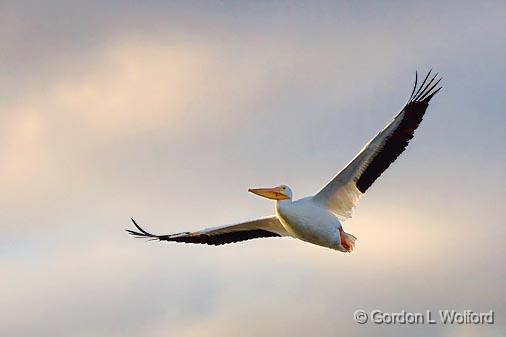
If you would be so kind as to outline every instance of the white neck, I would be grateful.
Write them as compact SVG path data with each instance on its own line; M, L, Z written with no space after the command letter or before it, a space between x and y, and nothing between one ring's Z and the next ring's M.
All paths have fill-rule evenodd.
M276 200L276 207L277 207L290 204L292 203L292 200L290 199L285 199L281 200Z

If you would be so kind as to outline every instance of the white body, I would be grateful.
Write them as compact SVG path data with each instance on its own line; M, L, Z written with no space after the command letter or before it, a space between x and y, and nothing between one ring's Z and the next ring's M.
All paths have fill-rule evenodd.
M312 196L295 201L287 200L281 200L276 203L276 214L284 228L290 235L301 240L322 246L342 251L346 251L342 245L340 237L341 224L338 218L331 212L327 209L322 207L313 201Z

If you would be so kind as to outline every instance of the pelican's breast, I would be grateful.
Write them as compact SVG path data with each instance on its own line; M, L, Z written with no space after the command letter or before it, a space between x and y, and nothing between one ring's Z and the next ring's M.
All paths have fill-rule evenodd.
M311 198L306 198L293 202L279 202L276 208L277 214L286 230L296 238L316 244L332 248L339 243L339 229L341 225L338 219L331 213L327 210L313 203Z

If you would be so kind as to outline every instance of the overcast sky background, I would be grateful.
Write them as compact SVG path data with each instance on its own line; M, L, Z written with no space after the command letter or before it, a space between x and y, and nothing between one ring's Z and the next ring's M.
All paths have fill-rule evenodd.
M506 2L487 2L284 2L48 1L1 1L0 6L0 220L0 336L97 336L330 336L501 336L506 328L504 195L506 164L506 94ZM432 67L443 76L444 89L432 100L428 113L407 151L370 189L344 228L358 238L355 252L344 254L287 238L258 240L220 247L180 245L135 240L124 233L132 216L156 233L181 232L273 214L274 203L247 193L249 187L289 184L297 198L315 193L399 111L411 92L415 70L425 73ZM443 309L495 311L496 324L485 326L384 326L355 324L352 315L355 309L414 312Z

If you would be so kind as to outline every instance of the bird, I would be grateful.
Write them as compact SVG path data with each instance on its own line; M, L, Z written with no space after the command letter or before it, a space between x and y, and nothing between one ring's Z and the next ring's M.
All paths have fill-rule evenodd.
M436 74L428 79L433 70L429 70L422 83L418 87L418 72L415 72L414 86L407 102L391 122L364 146L355 157L316 194L297 200L292 200L292 189L286 185L267 188L250 188L249 192L262 197L275 200L275 211L274 215L240 223L203 229L203 230L164 235L151 234L140 227L133 218L131 219L137 230L125 230L135 237L161 241L214 245L221 245L258 238L279 237L290 237L345 253L352 253L357 237L344 231L341 223L352 216L352 212L359 199L382 174L399 156L405 150L422 120L433 96L441 90L442 86L438 86L442 79Z

